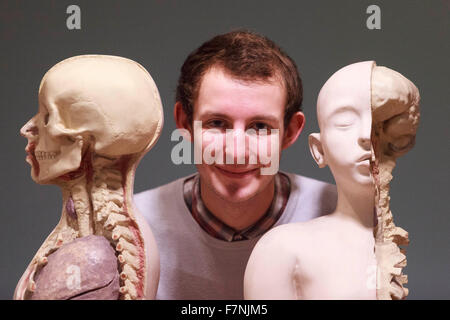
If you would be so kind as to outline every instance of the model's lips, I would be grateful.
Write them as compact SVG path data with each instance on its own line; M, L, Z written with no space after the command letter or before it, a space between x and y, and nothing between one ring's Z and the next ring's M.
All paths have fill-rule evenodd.
M39 164L37 160L35 154L35 150L36 146L34 143L30 143L26 146L25 150L27 154L26 160L32 167L36 176L38 176L40 171Z
M228 177L235 178L242 178L247 177L253 175L258 172L259 168L250 168L252 169L246 168L231 168L215 166L216 169L222 174Z
M30 158L35 158L35 148L36 148L35 144L31 143L27 144L27 145L25 149L26 154L27 152L27 159Z
M357 162L360 162L365 163L368 159L370 163L370 161L372 157L372 154L370 153L366 153L368 154L365 154L358 159Z
M357 163L357 167L365 168L369 169L370 167L370 160L365 160L361 161Z

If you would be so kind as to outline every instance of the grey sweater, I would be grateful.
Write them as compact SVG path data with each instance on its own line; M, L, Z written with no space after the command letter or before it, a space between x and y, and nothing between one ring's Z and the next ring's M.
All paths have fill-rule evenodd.
M253 248L260 237L249 240L228 242L214 238L205 232L192 217L183 197L183 185L184 177L162 186L136 194L134 198L135 205L148 222L153 232L159 249L161 271L157 299L243 299L243 278L247 262ZM285 209L275 226L288 223L306 221L334 211L337 199L337 194L335 186L309 178L285 172L291 180L291 192Z

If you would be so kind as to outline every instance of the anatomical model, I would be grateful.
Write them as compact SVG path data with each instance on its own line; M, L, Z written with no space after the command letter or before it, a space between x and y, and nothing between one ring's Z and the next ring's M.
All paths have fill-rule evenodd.
M18 283L13 299L154 299L159 279L159 255L151 230L132 202L134 175L139 161L158 139L163 123L162 105L156 85L147 71L140 64L125 58L102 55L83 55L67 59L53 66L43 77L39 90L39 109L37 114L22 127L21 134L28 139L27 160L31 166L31 175L34 181L41 184L55 184L62 188L63 206L60 221L41 246Z
M309 138L310 150L319 167L329 166L335 179L338 192L337 206L333 213L307 222L283 225L275 228L262 237L255 247L247 265L244 282L244 295L246 299L401 299L406 297L408 289L402 288L407 278L401 272L406 263L406 257L398 246L407 244L409 238L405 230L394 226L389 206L389 184L396 157L406 152L413 146L419 118L419 93L414 84L400 74L388 68L376 66L375 62L367 61L346 66L333 74L320 91L317 103L317 110L320 132L311 134Z
M409 244L408 232L394 225L390 207L389 184L392 178L392 171L395 166L396 158L408 152L415 145L415 137L419 123L419 107L420 97L419 92L415 85L399 73L384 67L374 67L372 74L372 115L373 119L372 132L373 160L371 164L371 168L376 188L375 201L377 220L377 225L374 231L375 241L375 251L377 259L377 299L402 299L408 295L408 289L403 287L407 280L407 276L402 273L402 268L406 266L405 251L398 246Z

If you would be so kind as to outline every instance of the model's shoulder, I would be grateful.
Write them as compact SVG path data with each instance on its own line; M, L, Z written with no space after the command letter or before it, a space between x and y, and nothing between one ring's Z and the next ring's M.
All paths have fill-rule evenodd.
M299 219L294 218L294 221L305 221L323 215L328 214L335 210L337 201L337 190L336 185L332 184L296 174L288 173L291 181L291 193L297 201L298 206L299 204L301 210L296 213L300 214Z
M303 233L301 231L305 226L301 223L290 223L273 227L260 238L258 245L266 249L270 248L274 251L286 249L286 243L291 243L297 241L298 236Z
M263 235L257 244L263 249L269 252L275 252L280 251L285 252L298 253L302 251L301 249L305 247L309 247L314 244L320 243L322 239L326 238L328 232L333 225L333 222L326 216L321 216L308 221L300 222L296 222L280 225L273 228Z
M332 190L336 190L336 186L333 184L312 178L297 174L294 173L282 172L289 177L291 182L297 185L302 186L306 186L314 188L322 188Z
M337 189L335 185L330 183L318 180L308 177L292 173L284 173L290 178L291 184L291 192L297 192L303 195L310 195L315 197L320 196L324 196L336 200L337 194Z

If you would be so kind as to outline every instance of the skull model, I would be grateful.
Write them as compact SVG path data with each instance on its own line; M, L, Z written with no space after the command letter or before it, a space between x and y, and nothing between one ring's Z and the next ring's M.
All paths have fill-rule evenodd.
M55 179L80 168L82 153L89 147L97 155L109 158L113 158L141 152L158 137L161 119L161 104L156 86L143 68L125 59L101 56L84 56L67 59L54 66L43 78L39 91L39 112L22 128L21 133L30 139L28 151L35 155L36 161L33 165L32 177L38 183L50 183ZM111 69L112 63L118 66Z
M159 258L151 231L132 203L134 173L138 163L143 156L157 142L163 123L162 105L156 85L146 70L136 62L121 57L98 55L85 55L69 58L55 65L43 77L39 90L39 112L21 128L21 134L28 139L27 160L32 166L31 177L39 184L57 184L62 188L64 205L60 222L41 247L20 280L14 295L15 299L32 298L34 292L39 289L34 278L38 276L40 270L46 266L50 254L62 246L78 238L96 235L105 237L114 248L119 262L120 280L120 298L127 299L154 298L159 276Z

